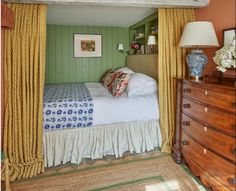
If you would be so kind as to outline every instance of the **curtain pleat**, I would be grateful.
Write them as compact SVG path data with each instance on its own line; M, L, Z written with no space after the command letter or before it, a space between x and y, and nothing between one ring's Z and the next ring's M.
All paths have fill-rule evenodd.
M163 139L161 151L164 152L170 153L172 148L173 140L175 129L175 109L176 89L174 81L175 77L186 77L186 65L185 61L186 53L186 49L179 48L178 46L184 26L187 23L195 20L194 9L183 9L159 8L158 11L158 62L159 68L158 72L159 82L159 97L160 119L160 123L162 134Z
M25 178L31 177L44 171L42 144L42 127L43 117L42 115L45 65L46 35L46 17L47 5L32 4L9 4L14 14L15 24L14 29L5 29L4 72L5 109L4 134L4 139L3 148L9 160L10 166L10 180Z

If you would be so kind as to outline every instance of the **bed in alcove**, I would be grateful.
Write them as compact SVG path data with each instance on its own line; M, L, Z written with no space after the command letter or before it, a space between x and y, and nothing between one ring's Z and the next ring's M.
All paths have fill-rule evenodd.
M43 137L45 166L49 167L69 162L79 164L84 158L99 159L108 155L114 155L120 158L125 152L136 153L150 151L160 147L162 142L159 120L159 111L156 81L149 76L155 77L157 69L157 55L142 55L140 56L127 56L126 63L126 67L121 68L114 72L114 76L117 73L127 75L129 79L125 90L118 96L114 96L110 90L103 83L93 82L46 85L44 96L44 128ZM112 87L116 85L114 81Z
M45 166L50 167L69 162L80 164L83 158L98 159L110 154L120 158L126 151L138 153L152 150L161 146L161 133L159 123L159 111L157 91L157 79L158 57L156 48L151 52L147 52L148 48L158 45L147 45L149 35L157 39L157 10L153 8L140 8L77 6L65 5L49 5L47 23L46 74L44 96L44 114L43 137ZM131 72L127 73L127 84L123 91L118 96L114 96L111 89L100 81L103 75L109 70L126 73L128 71L121 71L125 66L129 68ZM101 48L101 56L76 56L77 51L82 53L82 44L76 45L75 43L82 43L82 38L87 35L100 35L100 42L95 41L95 51ZM138 44L139 48L132 52L131 44ZM118 44L122 44L123 51L117 50ZM74 38L78 34L78 42ZM120 81L116 86L122 86ZM130 81L133 81L133 88ZM138 35L143 35L141 39ZM108 20L107 15L111 16ZM96 43L100 43L100 47ZM120 71L115 71L120 68Z

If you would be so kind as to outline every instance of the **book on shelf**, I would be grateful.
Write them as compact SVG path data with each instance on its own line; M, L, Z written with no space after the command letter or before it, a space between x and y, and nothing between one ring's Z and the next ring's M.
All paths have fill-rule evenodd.
M145 52L145 46L143 45L141 45L140 50L141 54L144 54Z

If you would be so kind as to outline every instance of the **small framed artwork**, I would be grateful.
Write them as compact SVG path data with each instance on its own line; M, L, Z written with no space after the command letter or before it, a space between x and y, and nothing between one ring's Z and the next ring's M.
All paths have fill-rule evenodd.
M74 34L74 57L101 57L102 55L102 49L101 51L102 44L101 40L101 35L89 34Z
M232 44L233 40L236 40L236 28L229 28L231 29L227 29L223 30L223 44L224 46L228 46Z

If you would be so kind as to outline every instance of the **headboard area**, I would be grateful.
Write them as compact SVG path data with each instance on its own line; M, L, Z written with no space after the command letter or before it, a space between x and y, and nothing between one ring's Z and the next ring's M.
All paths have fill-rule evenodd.
M126 66L131 69L135 72L142 73L147 75L151 77L157 81L158 81L158 55L156 54L146 54L144 55L127 55L126 60Z

